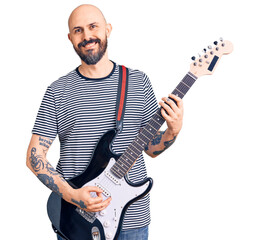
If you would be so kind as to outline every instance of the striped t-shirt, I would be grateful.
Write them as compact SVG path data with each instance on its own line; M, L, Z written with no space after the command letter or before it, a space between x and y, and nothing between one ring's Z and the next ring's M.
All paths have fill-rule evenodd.
M111 129L116 127L116 106L117 90L119 78L119 69L118 65L114 63L113 71L106 77L95 79L87 78L79 73L78 68L72 71L54 82L48 87L44 96L33 128L32 133L47 137L54 140L57 134L60 141L60 158L57 166L57 170L65 179L69 179L83 172L90 162L91 156L98 141L104 133ZM142 71L129 69L129 75L127 99L123 124L123 129L117 136L112 146L113 151L118 154L122 154L138 134L140 129L145 126L148 121L157 110L158 106L149 78ZM129 206L123 224L123 230L133 228L143 227L150 223L149 194ZM142 180L147 177L146 169L142 153L127 175L132 182L137 182Z

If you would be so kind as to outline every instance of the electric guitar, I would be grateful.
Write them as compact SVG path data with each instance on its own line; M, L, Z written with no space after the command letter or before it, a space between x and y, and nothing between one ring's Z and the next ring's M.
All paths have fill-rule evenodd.
M54 192L50 196L47 205L48 214L53 226L54 231L67 240L116 240L119 235L125 213L130 204L143 197L151 190L153 182L151 178L147 178L136 184L131 183L127 177L127 173L131 168L145 147L153 138L165 121L161 114L161 107L153 116L147 124L128 147L123 154L118 155L111 151L111 146L113 141L118 133L116 129L112 129L106 132L100 139L93 153L90 163L83 173L69 180L68 183L75 188L80 188L84 186L96 186L103 190L103 199L106 199L112 195L112 200L107 208L97 213L84 211L78 207L65 201ZM214 47L209 46L208 49L204 49L204 54L196 59L192 57L193 61L188 72L172 93L183 98L188 91L195 82L198 77L213 73L220 60L223 55L231 53L233 49L232 43L222 39L218 42L214 42ZM92 197L96 197L96 193L92 193Z

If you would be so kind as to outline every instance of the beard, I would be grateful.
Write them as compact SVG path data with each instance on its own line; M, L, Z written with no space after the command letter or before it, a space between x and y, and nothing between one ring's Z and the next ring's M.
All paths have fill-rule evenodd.
M94 65L100 61L104 55L106 51L108 43L107 38L106 36L105 38L102 42L99 38L93 39L88 40L90 41L85 40L82 42L78 44L78 48L77 48L74 46L73 46L76 52L82 61L83 61L88 65ZM98 44L98 49L96 53L94 53L94 49L90 49L85 51L85 50L81 48L84 47L88 44L93 43L96 42L94 43Z

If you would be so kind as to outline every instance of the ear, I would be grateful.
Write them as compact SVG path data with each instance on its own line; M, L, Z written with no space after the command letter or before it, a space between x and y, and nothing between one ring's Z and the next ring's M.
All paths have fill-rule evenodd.
M69 32L68 34L68 38L71 42L71 37Z
M107 24L106 27L106 34L109 39L109 37L110 36L112 29L112 25L111 24Z

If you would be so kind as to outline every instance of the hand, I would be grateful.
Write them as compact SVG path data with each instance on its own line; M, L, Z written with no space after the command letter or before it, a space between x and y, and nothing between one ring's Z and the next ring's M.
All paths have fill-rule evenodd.
M183 103L182 99L173 94L169 94L169 98L164 97L161 99L165 102L160 101L159 103L162 107L161 112L162 116L163 116L167 123L169 133L174 137L178 135L182 127L183 117ZM176 103L170 99L170 98L174 99L176 102Z
M92 186L86 186L79 189L75 189L75 190L70 202L85 211L90 212L97 212L101 211L107 207L110 203L111 199L111 197L110 197L105 200L103 200L102 193L103 192L100 188ZM94 198L93 195L97 195ZM91 193L96 193L91 195Z

